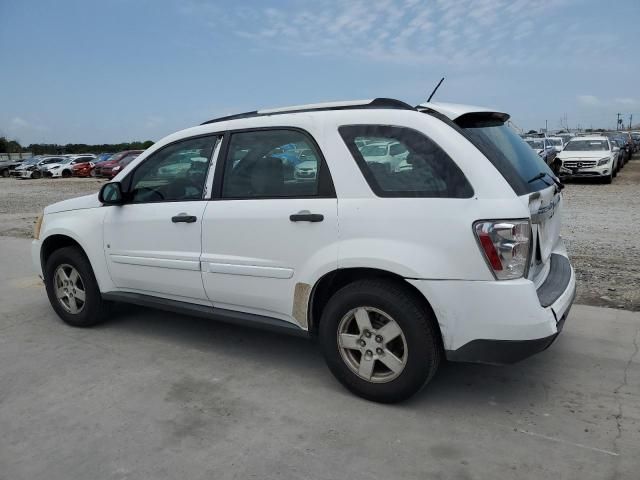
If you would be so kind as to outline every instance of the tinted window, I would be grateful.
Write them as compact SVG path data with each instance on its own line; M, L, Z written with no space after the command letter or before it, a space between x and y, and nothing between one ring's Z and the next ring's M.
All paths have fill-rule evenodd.
M433 141L419 132L408 128L377 125L340 126L339 132L375 194L382 197L438 197L467 198L473 196L473 190L462 172L452 159Z
M212 151L217 137L205 137L182 141L168 146L150 156L134 171L131 182L130 195L133 202L181 201L202 199L204 186ZM121 162L128 158L132 159L139 153L125 155Z
M273 130L232 133L224 167L222 198L258 198L314 196L320 193L321 178L323 170L320 156L311 140L304 133L293 130Z
M467 114L456 120L456 124L462 128L462 132L492 163L507 181L518 195L534 192L549 187L549 179L530 180L541 173L553 174L547 165L526 142L501 120L486 117L481 114Z

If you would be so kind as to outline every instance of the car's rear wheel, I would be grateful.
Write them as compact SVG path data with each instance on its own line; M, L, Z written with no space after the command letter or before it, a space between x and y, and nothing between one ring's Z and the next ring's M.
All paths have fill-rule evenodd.
M8 169L6 169L1 172L2 177L6 178L9 177L10 174Z
M38 170L34 170L31 175L31 178L34 179L38 179L42 177L42 173Z
M331 297L322 314L319 330L320 343L329 368L339 381L352 392L366 399L386 403L402 401L419 391L435 374L442 354L439 334L434 317L416 295L398 282L382 280L363 280L345 286Z
M78 247L65 247L53 252L46 262L44 276L47 295L54 310L65 323L77 327L88 327L99 323L104 320L108 311L108 304L103 301L99 288L89 261L83 252Z
M72 176L72 175L71 171L67 170L63 170L61 174L63 178L68 178Z

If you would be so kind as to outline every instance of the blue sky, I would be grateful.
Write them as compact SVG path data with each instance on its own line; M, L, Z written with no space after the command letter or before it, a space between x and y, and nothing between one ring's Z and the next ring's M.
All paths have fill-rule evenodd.
M617 111L627 120L630 112L640 124L640 0L539 0L330 0L232 1L182 0L0 0L0 134L20 139L21 143L114 142L160 138L174 131L221 115L262 108L314 102L389 96L415 104L424 101L441 76L447 77L435 100L492 106L510 113L515 123L523 128L559 127L560 118L566 114L570 127L614 127Z

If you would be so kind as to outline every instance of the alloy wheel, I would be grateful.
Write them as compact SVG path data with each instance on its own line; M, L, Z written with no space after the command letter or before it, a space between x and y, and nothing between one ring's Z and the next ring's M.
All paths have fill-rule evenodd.
M399 376L406 366L408 357L408 348L405 336L399 324L388 314L376 308L363 306L352 309L339 321L337 339L340 353L343 360L350 370L361 378L373 383L385 383L393 380Z
M84 283L76 268L68 264L63 264L58 266L54 274L54 288L56 297L63 308L68 312L72 314L78 314L84 309L86 302L86 295Z

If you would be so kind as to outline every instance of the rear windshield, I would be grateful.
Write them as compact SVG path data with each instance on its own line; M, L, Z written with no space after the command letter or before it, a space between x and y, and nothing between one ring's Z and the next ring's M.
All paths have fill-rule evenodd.
M572 140L565 146L564 151L605 151L610 149L606 140Z
M554 176L552 172L545 162L513 129L506 125L503 120L495 118L490 115L479 113L481 114L467 114L458 118L455 123L462 129L462 133L488 158L507 181L518 195L523 195L547 188L553 182L547 176L534 181L532 179L542 173Z

